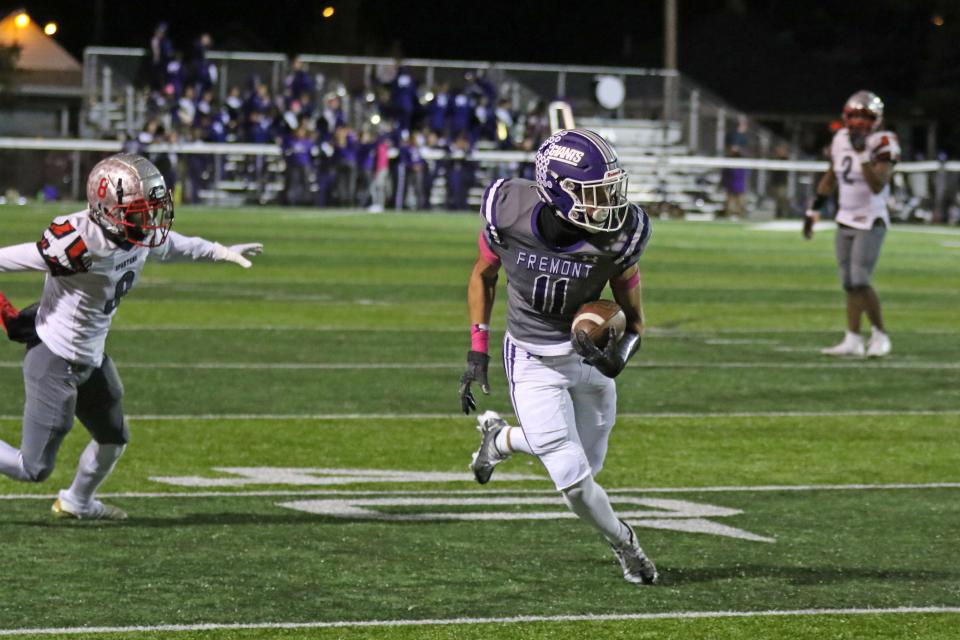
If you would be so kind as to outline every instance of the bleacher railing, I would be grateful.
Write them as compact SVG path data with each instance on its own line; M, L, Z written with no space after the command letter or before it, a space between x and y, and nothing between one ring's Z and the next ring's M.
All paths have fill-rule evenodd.
M722 170L746 169L757 177L750 182L755 204L773 196L767 188L774 181L758 177L779 174L793 177L777 183L794 185L794 190L783 194L792 204L794 214L799 213L811 198L816 176L827 169L826 161L776 160L703 156L652 156L627 154L620 157L622 164L631 171L631 198L644 204L661 205L676 205L671 194L663 190L664 176L671 174L693 175L699 180L717 181ZM52 181L61 188L61 196L75 200L82 199L85 176L91 167L103 156L121 151L121 142L109 140L70 139L39 139L0 137L0 194L12 189L25 194L37 193ZM272 144L255 144L190 142L173 144L161 143L148 145L142 152L148 155L171 154L175 157L205 157L218 160L211 162L211 188L215 195L223 160L248 163L262 158L278 163L279 172L248 177L250 184L243 200L252 203L270 201L283 186L282 148ZM930 215L926 221L947 222L947 211L956 194L949 186L948 175L960 173L960 161L899 162L895 167L896 202L892 202L895 218L908 216L901 210L910 204L910 198L926 200ZM463 157L490 171L514 170L520 165L534 162L532 153L513 151L475 151ZM426 161L439 162L453 157L443 150L425 148L420 150ZM676 208L696 212L697 205L684 206L680 204ZM217 204L217 196L207 201Z

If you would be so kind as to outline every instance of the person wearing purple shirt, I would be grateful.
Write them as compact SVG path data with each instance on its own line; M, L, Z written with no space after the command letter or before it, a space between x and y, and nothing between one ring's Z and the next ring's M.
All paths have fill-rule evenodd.
M285 89L284 93L287 100L298 99L304 94L311 96L313 95L316 87L316 83L314 78L309 72L306 64L298 57L294 57L291 62L291 71L285 79L284 84Z
M400 65L397 70L396 76L391 84L391 110L396 118L399 126L403 130L410 131L415 111L418 105L417 84L407 67Z
M473 105L469 96L464 91L459 91L453 96L452 105L450 111L450 138L454 139L464 133L469 131L471 122L473 115Z
M427 119L430 130L439 136L446 136L451 105L451 96L448 84L444 83L437 86L434 96L427 104Z
M319 154L319 149L309 133L305 124L301 124L292 134L286 137L282 146L286 165L285 199L287 204L301 205L309 202L310 187L314 158Z

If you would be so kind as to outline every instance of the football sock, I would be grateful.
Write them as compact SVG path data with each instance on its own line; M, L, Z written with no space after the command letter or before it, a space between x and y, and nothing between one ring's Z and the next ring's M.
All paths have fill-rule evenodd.
M23 467L21 454L19 449L13 447L7 443L0 440L0 473L16 480L25 481L29 480Z
M505 456L517 452L533 455L532 449L526 439L522 429L518 427L511 426L507 426L498 433L495 441L495 445L498 451Z
M582 520L586 521L599 530L609 543L616 545L620 545L629 534L615 514L605 490L593 480L592 476L589 476L575 485L562 491L564 499L569 508Z
M79 505L85 505L89 503L97 489L106 478L124 451L125 445L107 444L101 444L91 441L81 455L76 476L71 486L67 492L67 498L72 502Z

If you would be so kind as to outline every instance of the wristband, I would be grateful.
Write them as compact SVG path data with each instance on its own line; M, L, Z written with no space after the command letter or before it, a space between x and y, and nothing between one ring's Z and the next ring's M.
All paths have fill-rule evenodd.
M489 350L489 325L480 323L472 325L471 330L471 350L486 354Z
M826 204L828 197L827 195L817 193L810 208L812 210L821 211Z

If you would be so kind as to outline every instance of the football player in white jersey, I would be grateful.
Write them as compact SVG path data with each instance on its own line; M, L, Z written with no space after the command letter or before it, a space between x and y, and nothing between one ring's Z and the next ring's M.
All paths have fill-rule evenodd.
M103 348L112 318L122 299L137 282L148 256L163 261L187 260L230 261L248 269L252 265L245 255L257 255L263 248L259 243L225 246L199 238L184 236L170 230L174 215L172 200L160 171L144 157L121 153L98 162L87 179L87 210L55 218L38 241L0 248L0 272L38 271L47 273L40 302L19 312L0 292L0 324L11 339L28 344L23 365L25 397L20 449L0 440L0 473L18 481L41 482L51 475L60 445L77 417L93 438L82 454L74 481L69 488L60 491L51 509L57 517L85 519L126 519L126 512L95 499L95 492L113 468L126 446L129 432L122 405L123 388L116 367Z
M840 344L821 350L824 354L833 356L884 357L891 351L891 343L883 323L879 298L871 283L871 275L876 264L890 220L886 205L893 168L900 156L900 147L895 133L881 129L884 105L877 95L868 91L858 91L847 100L842 114L844 126L835 135L830 146L830 167L818 183L815 200L807 212L804 227L804 237L811 238L821 210L831 195L839 189L839 202L835 248L841 283L846 292L847 331ZM865 313L872 326L871 338L866 345L860 333L861 317Z

